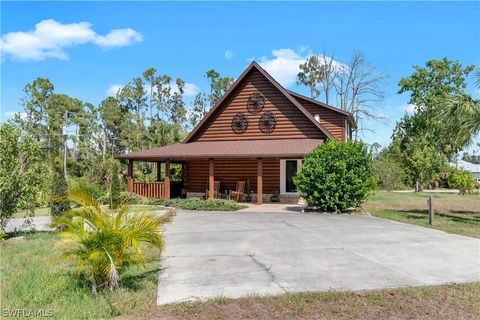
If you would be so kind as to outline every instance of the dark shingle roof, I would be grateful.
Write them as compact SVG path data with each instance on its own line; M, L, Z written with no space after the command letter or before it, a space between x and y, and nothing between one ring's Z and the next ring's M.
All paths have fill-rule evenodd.
M277 140L258 140L224 141L196 142L184 143L166 146L137 152L133 152L116 157L119 159L128 159L150 161L169 159L175 160L198 158L261 158L265 157L292 158L302 157L317 146L323 143L322 139L281 139Z

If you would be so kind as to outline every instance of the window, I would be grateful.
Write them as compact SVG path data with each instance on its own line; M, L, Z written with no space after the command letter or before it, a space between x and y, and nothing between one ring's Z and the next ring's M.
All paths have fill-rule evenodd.
M300 169L302 164L302 160L298 159L289 159L283 160L283 158L280 162L280 194L291 193L297 193L297 189L293 181L293 179L297 173Z

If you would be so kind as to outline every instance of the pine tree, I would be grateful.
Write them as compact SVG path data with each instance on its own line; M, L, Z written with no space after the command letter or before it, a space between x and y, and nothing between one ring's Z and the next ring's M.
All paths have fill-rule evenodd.
M118 166L117 162L112 163L111 171L111 175L110 196L110 208L112 209L116 209L120 204L120 194L121 190L120 181L118 177Z
M51 216L60 216L66 213L70 208L70 203L67 199L68 190L68 186L66 178L63 170L57 169L54 173L52 181L50 199Z

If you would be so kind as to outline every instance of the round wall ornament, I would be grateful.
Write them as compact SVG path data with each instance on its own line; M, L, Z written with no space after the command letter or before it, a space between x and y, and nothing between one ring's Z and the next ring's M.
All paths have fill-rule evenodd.
M277 119L276 118L275 114L271 112L267 112L261 115L259 122L259 126L260 130L264 133L269 133L273 132L276 126Z
M248 120L244 113L236 113L232 119L231 127L234 133L239 134L244 133L248 127Z
M256 113L260 112L263 108L265 103L265 97L262 93L257 91L251 94L248 99L247 106L247 110L252 113Z

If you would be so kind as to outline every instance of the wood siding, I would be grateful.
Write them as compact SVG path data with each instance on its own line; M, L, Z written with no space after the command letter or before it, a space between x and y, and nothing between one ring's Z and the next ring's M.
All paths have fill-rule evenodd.
M294 105L271 83L257 70L252 69L241 82L228 99L223 102L205 123L203 127L193 136L191 141L209 141L275 139L287 139L308 138L323 139L327 137ZM247 102L249 95L257 91L262 92L266 99L264 108L260 113L254 114L247 111ZM277 124L275 130L269 134L261 132L258 125L261 114L269 111L275 113L277 120ZM241 112L248 117L249 123L246 132L239 134L235 134L231 128L231 122L234 115Z
M250 179L252 194L257 192L257 159L232 159L230 160L214 160L214 180L221 182L220 188L222 193L225 189L230 190L235 190L237 180L246 180ZM209 160L195 160L186 162L187 173L186 190L189 192L205 192L208 185L209 175ZM273 189L280 190L280 159L263 159L262 169L263 179L263 194L271 194Z
M303 105L308 111L314 115L319 113L320 117L320 124L324 126L325 128L332 136L341 141L343 141L345 137L345 133L344 124L347 117L340 113L321 106L315 104L307 100L303 99L299 97L294 98Z

